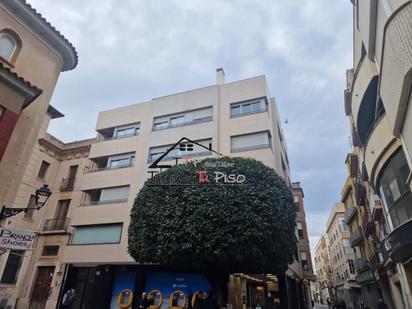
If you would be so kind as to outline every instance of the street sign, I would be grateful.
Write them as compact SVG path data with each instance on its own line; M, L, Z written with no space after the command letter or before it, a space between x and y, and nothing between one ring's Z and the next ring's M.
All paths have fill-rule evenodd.
M11 228L0 227L0 249L13 250L26 250L30 249L32 245L36 235L36 233L31 231Z

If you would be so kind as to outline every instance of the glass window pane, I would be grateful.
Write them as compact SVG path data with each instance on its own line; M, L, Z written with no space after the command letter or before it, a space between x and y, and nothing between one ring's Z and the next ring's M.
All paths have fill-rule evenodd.
M253 112L260 111L262 109L262 105L261 101L257 101L259 102L255 102L251 104L251 109Z
M76 227L75 233L73 239L72 244L86 244L109 243L119 243L122 229L122 224L111 224L109 225L85 226Z
M10 61L12 57L15 47L15 43L8 35L2 34L0 36L0 56L4 59L8 61Z
M21 264L22 258L24 251L20 250L11 250L8 256L4 270L2 275L1 282L2 283L8 284L12 284L16 283Z
M251 108L251 104L244 104L241 106L241 110L242 114L246 113L250 113L252 109Z
M236 106L231 106L231 115L234 116L239 115L241 111L240 105L234 105Z
M170 118L170 126L176 126L184 123L184 116L177 116L179 117L174 117Z

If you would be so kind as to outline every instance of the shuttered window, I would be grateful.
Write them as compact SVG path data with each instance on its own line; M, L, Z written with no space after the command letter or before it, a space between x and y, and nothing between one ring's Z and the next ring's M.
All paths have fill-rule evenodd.
M231 151L234 152L246 151L264 148L271 148L271 134L267 131L263 131L265 132L260 132L243 135L235 136L231 136Z
M102 202L115 201L119 200L123 201L128 199L129 191L130 186L123 186L119 187L109 188L102 189L100 197L100 201Z

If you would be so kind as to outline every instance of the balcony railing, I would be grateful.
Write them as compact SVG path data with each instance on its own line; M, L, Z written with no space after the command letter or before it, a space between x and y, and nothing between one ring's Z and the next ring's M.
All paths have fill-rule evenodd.
M357 259L354 261L354 267L356 271L358 273L370 268L370 265L366 258L362 257Z
M386 243L386 247L391 259L397 263L404 263L408 261L412 256L412 219L399 226L395 229L387 236Z
M178 123L173 124L169 122L169 123L163 126L156 126L156 124L153 125L152 131L158 131L166 129L184 126L200 123L211 121L213 120L213 117L212 116L208 116L206 117L200 118L189 121Z
M362 272L357 275L356 279L359 284L371 283L375 282L375 277L373 271L369 269L369 270Z
M91 169L85 169L84 173L90 173L102 171L118 169L123 168L132 167L135 165L132 163L128 163L130 164L126 164L114 166L102 167L98 167Z
M356 216L358 211L356 207L352 206L353 207L348 208L346 212L345 213L345 222L348 226Z
M352 248L353 248L363 241L363 234L361 229L360 228L353 232L349 240L350 243Z
M61 193L62 192L73 191L75 180L75 178L64 178L62 181L60 188Z
M80 206L88 206L99 205L121 203L125 203L129 200L127 198L123 198L123 199L103 200L104 201L92 201L81 203Z
M66 218L64 219L46 219L43 226L43 231L67 231L69 224L70 219Z

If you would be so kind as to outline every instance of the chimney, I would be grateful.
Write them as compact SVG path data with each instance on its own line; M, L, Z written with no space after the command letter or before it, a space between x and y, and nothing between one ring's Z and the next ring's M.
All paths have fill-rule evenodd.
M225 81L225 74L223 68L220 68L216 69L216 84L219 85L223 85Z

